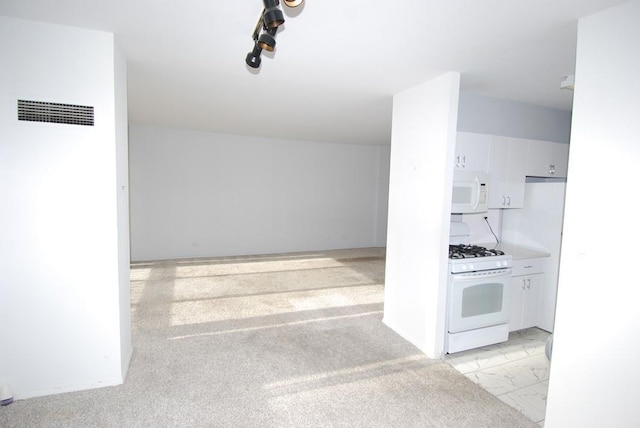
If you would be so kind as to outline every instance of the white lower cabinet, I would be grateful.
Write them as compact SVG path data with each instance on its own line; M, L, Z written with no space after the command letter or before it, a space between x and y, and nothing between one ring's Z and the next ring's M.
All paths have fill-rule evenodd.
M509 331L514 331L537 326L539 322L541 299L545 275L543 271L544 262L540 259L523 259L513 261L514 266L510 292L510 310Z

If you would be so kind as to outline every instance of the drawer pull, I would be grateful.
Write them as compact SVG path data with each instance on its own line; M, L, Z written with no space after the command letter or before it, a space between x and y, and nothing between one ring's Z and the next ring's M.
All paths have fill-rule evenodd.
M534 266L530 265L525 265L527 266L523 266L523 268L528 269L528 268L532 268Z

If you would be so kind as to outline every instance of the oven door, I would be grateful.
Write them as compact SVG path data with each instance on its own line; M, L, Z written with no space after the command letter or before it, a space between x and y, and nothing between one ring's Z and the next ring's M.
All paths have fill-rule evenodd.
M489 326L508 323L509 319L509 286L512 269L497 269L492 271L469 272L449 275L448 309L448 332L454 333L476 329Z

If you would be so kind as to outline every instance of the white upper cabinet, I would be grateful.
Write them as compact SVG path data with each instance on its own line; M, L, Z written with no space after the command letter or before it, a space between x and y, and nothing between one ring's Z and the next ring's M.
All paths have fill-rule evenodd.
M566 178L567 174L567 168L569 152L569 145L567 144L546 141L534 140L529 140L528 145L528 156L526 170L526 176L547 177L555 177Z
M458 132L457 136L455 154L455 170L483 171L488 172L488 159L492 136L490 135L462 132Z
M525 174L528 147L527 140L498 136L493 136L491 141L489 161L490 184L489 189L489 208L522 208L524 204L525 186L526 179Z

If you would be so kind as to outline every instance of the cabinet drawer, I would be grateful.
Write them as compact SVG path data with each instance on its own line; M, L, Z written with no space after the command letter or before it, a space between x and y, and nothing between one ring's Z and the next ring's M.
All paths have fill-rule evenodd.
M544 272L545 262L545 258L535 258L531 259L525 259L513 260L513 276L527 275L531 274L542 273Z

